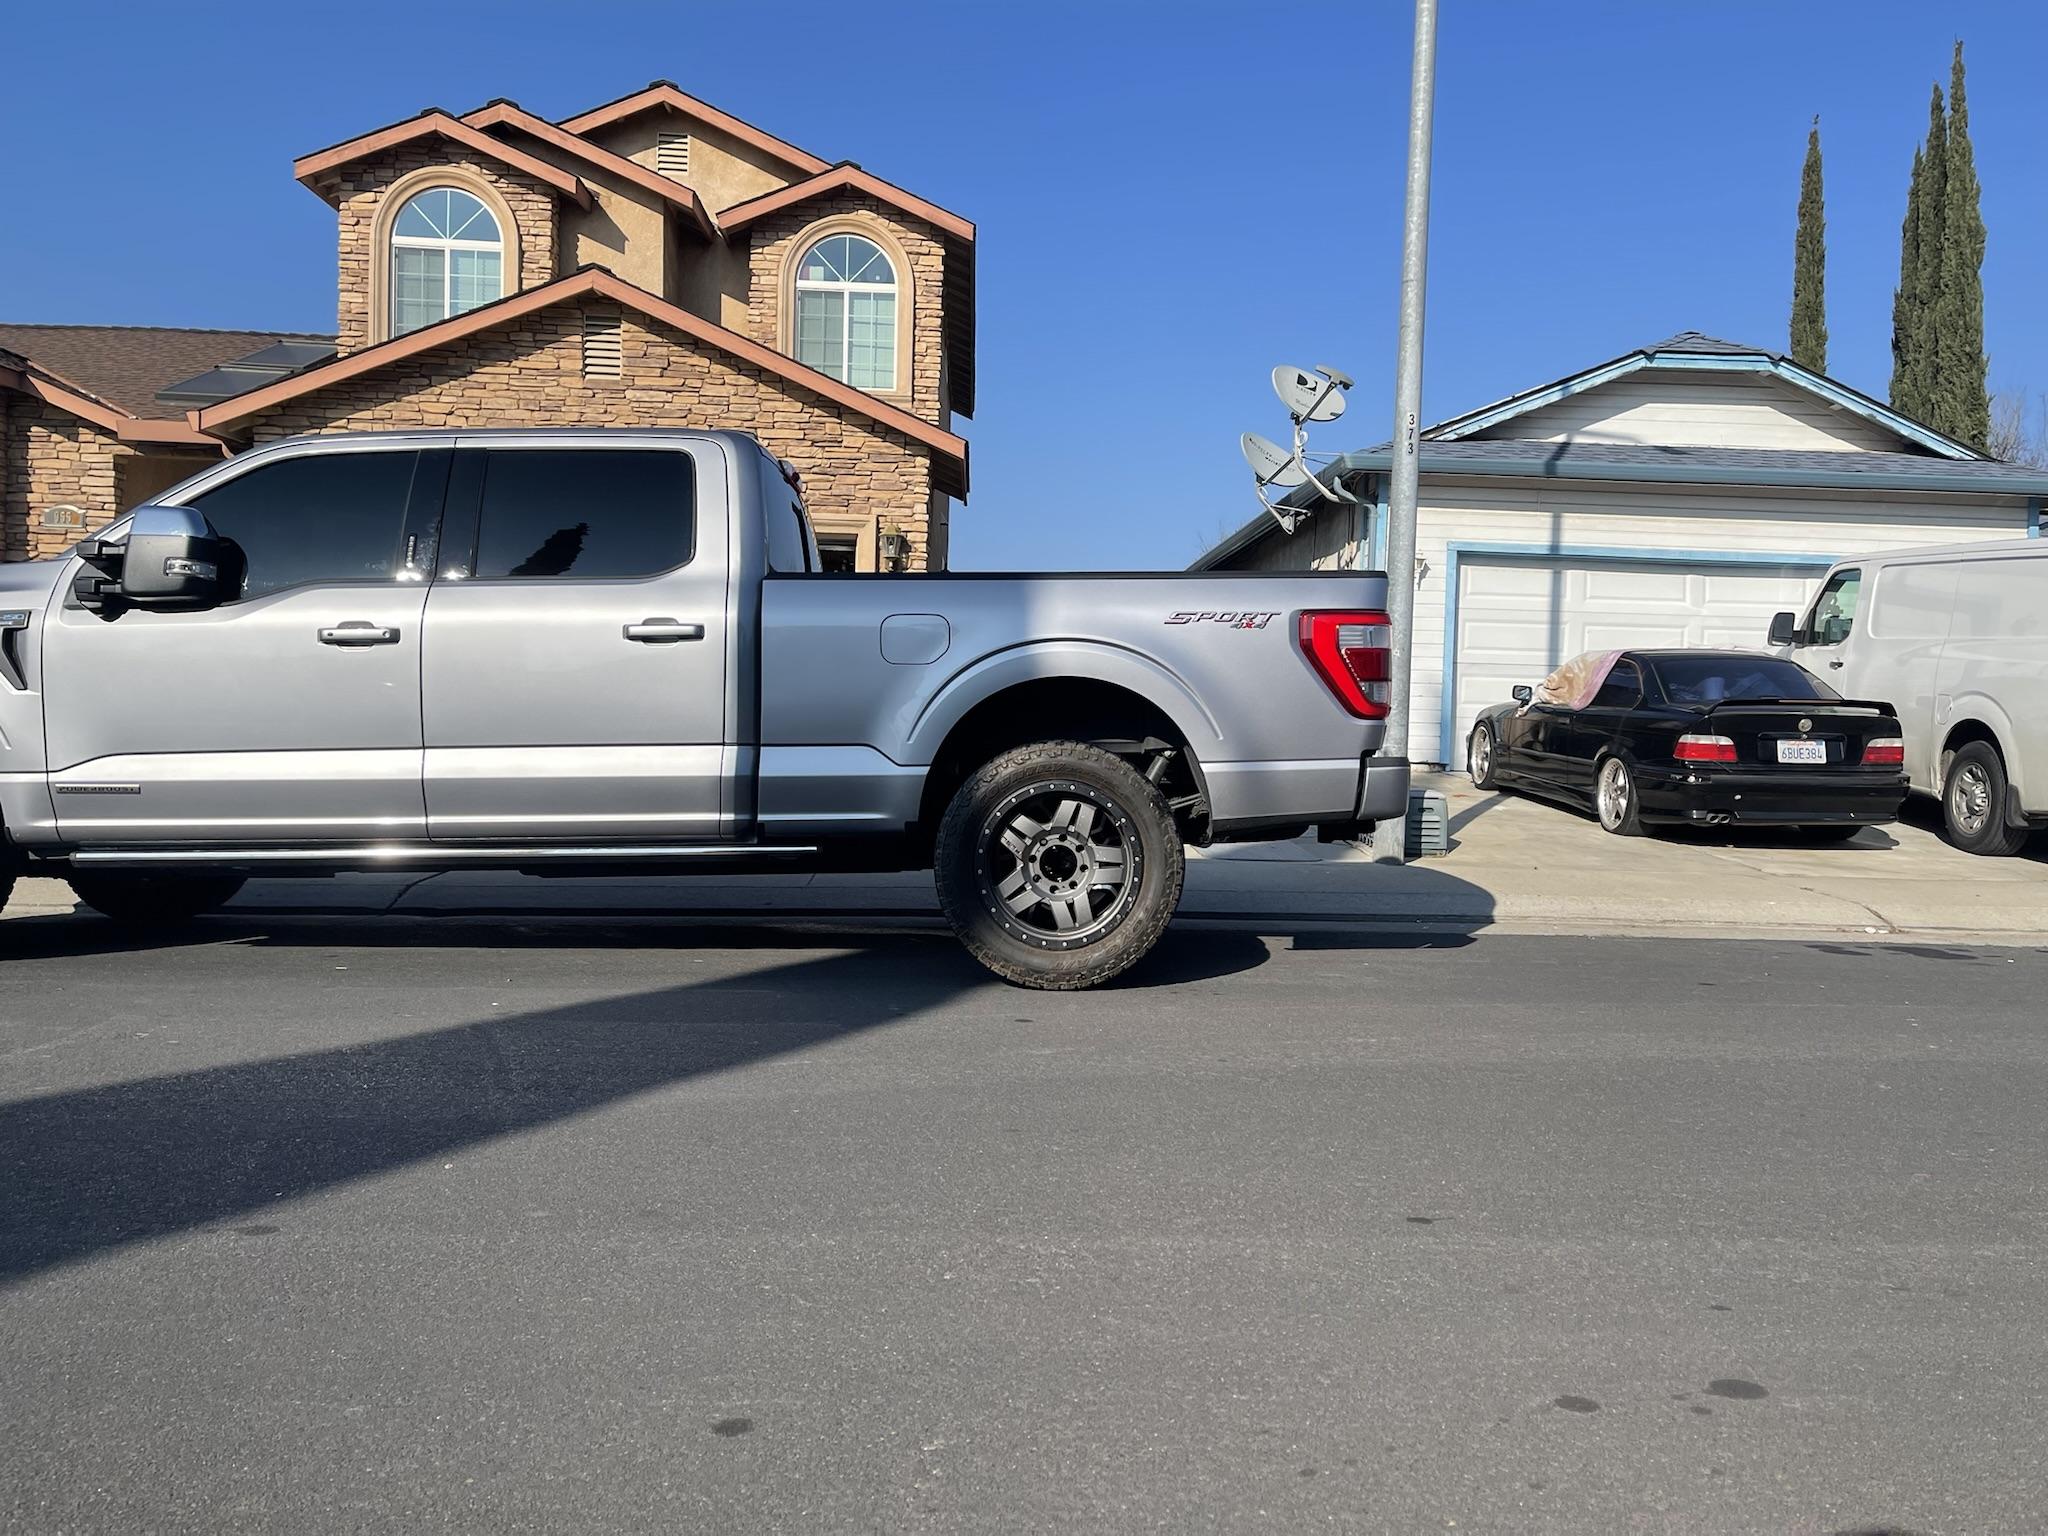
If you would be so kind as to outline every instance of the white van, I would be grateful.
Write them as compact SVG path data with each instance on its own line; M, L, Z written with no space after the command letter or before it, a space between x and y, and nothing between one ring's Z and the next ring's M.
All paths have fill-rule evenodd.
M2048 825L2048 540L2029 539L1897 551L1840 563L1830 570L1805 616L1779 612L1770 626L1771 644L1848 697L1894 704L1903 728L1909 784L1914 791L1940 797L1949 839L1970 852L1997 855L2016 853L2032 828Z

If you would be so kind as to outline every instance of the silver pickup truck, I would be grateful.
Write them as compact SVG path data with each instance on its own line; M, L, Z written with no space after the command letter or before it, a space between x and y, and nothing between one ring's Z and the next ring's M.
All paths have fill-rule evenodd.
M276 443L207 469L54 560L0 568L0 901L21 872L59 874L91 908L131 924L172 922L220 907L251 875L489 866L538 874L933 867L942 908L969 950L1003 978L1038 987L1087 987L1122 971L1154 944L1180 900L1184 845L1296 835L1348 836L1406 810L1408 765L1378 756L1387 699L1382 575L843 575L822 573L795 476L743 432L556 430L320 436Z

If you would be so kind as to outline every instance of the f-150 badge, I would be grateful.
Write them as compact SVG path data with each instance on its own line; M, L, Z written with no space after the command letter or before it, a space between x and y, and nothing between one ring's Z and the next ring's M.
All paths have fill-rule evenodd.
M1265 629L1272 619L1278 616L1278 611L1245 612L1225 611L1182 611L1171 614L1164 622L1169 626L1199 623L1217 623L1229 628L1245 630Z

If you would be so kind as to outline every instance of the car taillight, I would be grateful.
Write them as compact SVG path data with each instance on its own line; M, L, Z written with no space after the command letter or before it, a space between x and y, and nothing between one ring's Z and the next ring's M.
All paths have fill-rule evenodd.
M1678 738L1674 751L1675 758L1681 762L1730 763L1737 761L1735 744L1729 737L1709 734L1685 734Z
M1876 738L1866 742L1861 760L1864 766L1904 766L1904 746L1902 738Z
M1349 712L1364 719L1385 719L1391 700L1389 673L1390 621L1385 613L1374 611L1324 611L1301 613L1298 626L1299 644L1314 669Z

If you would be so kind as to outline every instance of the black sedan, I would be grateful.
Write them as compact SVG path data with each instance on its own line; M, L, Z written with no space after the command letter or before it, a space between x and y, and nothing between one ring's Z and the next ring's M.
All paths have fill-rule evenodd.
M1538 687L1516 687L1513 702L1490 707L1479 716L1467 745L1470 776L1478 788L1512 787L1590 808L1608 832L1637 836L1648 824L1755 825L1807 828L1822 838L1851 836L1858 827L1895 821L1907 791L1898 715L1890 704L1846 700L1792 661L1739 651L1629 650L1582 655L1558 669Z

